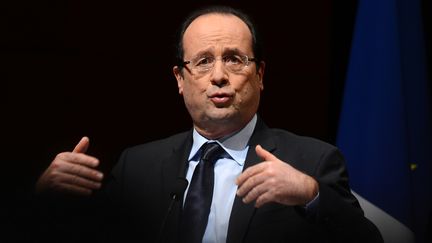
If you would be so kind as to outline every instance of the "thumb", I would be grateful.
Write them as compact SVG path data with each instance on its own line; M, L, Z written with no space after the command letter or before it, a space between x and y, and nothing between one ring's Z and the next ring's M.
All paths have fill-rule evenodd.
M89 146L89 138L85 136L84 136L75 147L73 150L74 153L86 153L87 150Z
M263 148L262 147L261 145L257 145L255 149L258 156L265 161L266 161L278 160L279 159L268 151Z

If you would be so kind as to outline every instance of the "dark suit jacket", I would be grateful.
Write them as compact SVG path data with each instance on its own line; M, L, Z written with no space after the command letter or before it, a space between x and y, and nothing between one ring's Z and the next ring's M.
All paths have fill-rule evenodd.
M238 196L235 200L229 222L227 242L382 242L379 232L375 226L365 218L356 198L351 194L344 159L336 147L315 139L298 136L283 130L269 128L259 119L249 143L250 148L245 163L245 169L261 162L254 150L255 145L259 144L283 161L315 178L319 184L319 202L316 206L316 212L305 211L303 207L286 206L272 202L256 210L253 204L244 204ZM192 144L192 132L189 131L164 139L130 148L124 151L104 191L113 203L114 209L118 209L115 214L109 213L111 220L105 220L111 228L108 239L125 241L156 242L161 234L163 242L177 242L182 200L176 202L166 218L166 222L162 234L160 229L171 200L170 196L177 178L186 176L187 160Z

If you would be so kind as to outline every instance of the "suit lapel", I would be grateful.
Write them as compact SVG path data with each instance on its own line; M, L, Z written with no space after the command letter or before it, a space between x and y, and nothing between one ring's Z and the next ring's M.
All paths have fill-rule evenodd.
M167 158L167 159L163 161L162 175L164 194L169 195L177 178L181 177L185 178L186 174L187 164L188 158L192 145L192 133L188 133L185 138L180 141L174 145L171 154Z
M174 145L171 153L165 161L163 161L162 176L162 180L163 190L162 194L164 203L166 201L167 208L172 199L171 194L176 181L180 177L185 178L186 175L187 163L192 144L192 134L191 132L186 135L185 139L183 139L172 145ZM178 226L180 217L181 209L181 205L183 205L183 198L179 198L181 199L175 203L169 216L168 216L164 232L164 236L166 237L166 242L174 242L178 234Z
M243 242L244 237L249 229L249 226L254 214L255 210L254 203L244 204L241 197L236 196L234 202L230 217L227 238L227 242L232 242L234 243ZM246 159L243 171L248 168L262 161L262 159L257 156L255 150L255 146L259 144L265 149L271 152L275 150L276 147L274 142L269 133L269 130L263 122L258 118L256 126L253 134L249 142L249 148Z

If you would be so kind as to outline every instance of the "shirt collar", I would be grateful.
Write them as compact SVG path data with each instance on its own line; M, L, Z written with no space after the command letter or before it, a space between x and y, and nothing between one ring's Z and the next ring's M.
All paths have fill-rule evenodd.
M191 151L188 160L190 161L197 153L203 144L209 141L214 141L220 144L223 148L231 157L234 160L240 165L243 165L246 158L246 154L247 150L244 150L248 147L248 142L255 128L256 123L257 119L256 113L246 126L239 131L230 135L221 138L217 140L209 140L198 133L194 127L193 132L193 143Z

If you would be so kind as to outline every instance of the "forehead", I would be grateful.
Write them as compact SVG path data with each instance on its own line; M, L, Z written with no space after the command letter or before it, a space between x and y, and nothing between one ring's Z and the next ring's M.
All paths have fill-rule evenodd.
M183 36L183 47L185 56L192 55L198 52L203 51L223 52L226 49L237 49L248 54L252 54L252 36L248 27L241 19L234 15L228 14L221 14L213 13L200 16L193 21L186 30Z

